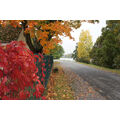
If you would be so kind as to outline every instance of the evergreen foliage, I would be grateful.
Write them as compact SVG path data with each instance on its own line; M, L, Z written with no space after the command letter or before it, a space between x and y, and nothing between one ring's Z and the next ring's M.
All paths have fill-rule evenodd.
M110 20L106 21L107 26L102 29L102 33L100 37L98 37L98 38L91 52L90 51L90 56L93 60L93 63L97 65L106 67L111 68L120 68L120 20Z

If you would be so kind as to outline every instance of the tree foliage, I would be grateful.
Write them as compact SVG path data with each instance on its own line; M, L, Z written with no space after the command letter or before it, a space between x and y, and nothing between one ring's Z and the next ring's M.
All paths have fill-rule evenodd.
M21 28L16 27L16 28L10 25L9 25L5 27L2 27L0 24L0 42L5 43L11 42L11 41L15 40L16 41L17 40L19 35L21 31Z
M63 56L64 52L64 50L62 46L58 44L59 45L56 45L54 49L50 50L50 51L49 55L50 54L55 58L53 59L58 59Z
M119 58L120 54L120 21L118 20L110 20L106 21L106 28L105 26L102 30L102 33L100 37L99 36L90 54L91 58L93 59L93 63L97 65L98 65L111 68L120 68L120 56Z
M75 49L72 54L72 58L76 61L79 61L77 47L78 49L78 45L77 43Z
M60 37L61 36L67 36L71 39L73 39L73 37L71 35L72 28L78 29L81 25L81 22L86 22L93 23L97 21L95 20L86 20L88 21L82 20L77 20L73 21L73 20L68 21L58 20L0 20L0 24L4 27L8 25L12 25L14 27L23 27L26 39L26 43L27 43L31 51L32 50L34 52L39 52L47 54L52 49L54 49L55 45L61 42L62 41ZM34 43L37 43L37 49L35 48L36 44ZM31 39L32 38L34 39Z
M75 29L81 28L80 27L82 24L82 22L94 23L97 22L98 23L100 21L96 20L70 20L69 23L70 27L71 27Z
M30 50L26 48L24 43L22 42L13 41L5 46L2 46L0 43L0 99L25 99L23 100L32 98L33 100L34 98L38 99L43 96L42 95L44 90L44 88L40 81L38 76L36 74L38 71L38 69L35 64L36 56L41 62L41 58L38 58L38 56L34 55ZM43 78L44 80L44 76L43 74Z
M84 62L89 62L90 59L89 54L92 48L93 44L92 39L92 37L87 29L85 32L83 29L80 35L77 49L77 55L79 59L79 61Z

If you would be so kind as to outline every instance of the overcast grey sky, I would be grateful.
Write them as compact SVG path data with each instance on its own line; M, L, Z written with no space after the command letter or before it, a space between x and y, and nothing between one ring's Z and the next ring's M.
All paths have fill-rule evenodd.
M75 41L71 40L70 41L68 37L64 37L63 40L62 46L63 46L65 53L66 54L72 53L74 51L76 44L79 40L79 35L80 37L81 30L89 30L91 35L92 35L92 40L94 44L95 42L99 35L100 37L101 33L101 29L106 26L106 20L99 20L99 23L93 24L87 23L83 23L81 27L79 29L75 30L73 30L75 31L71 33L72 35L75 39Z

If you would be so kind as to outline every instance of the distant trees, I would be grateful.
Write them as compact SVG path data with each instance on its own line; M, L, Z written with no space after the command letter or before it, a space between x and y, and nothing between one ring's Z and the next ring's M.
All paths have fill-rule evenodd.
M89 54L92 48L93 44L92 39L92 37L87 29L86 31L82 30L82 31L79 38L79 42L77 44L75 51L74 50L72 57L73 55L73 58L77 61L89 63L90 59Z
M106 21L107 26L102 29L102 33L100 37L99 36L94 46L93 47L92 51L90 52L90 56L93 60L93 63L97 65L111 68L120 68L120 20L110 20Z
M63 58L72 58L72 53L68 53L68 54L63 55Z
M54 59L58 59L63 56L64 52L64 51L63 47L59 44L57 45L56 45L54 49L50 50L50 53L48 53L52 55Z

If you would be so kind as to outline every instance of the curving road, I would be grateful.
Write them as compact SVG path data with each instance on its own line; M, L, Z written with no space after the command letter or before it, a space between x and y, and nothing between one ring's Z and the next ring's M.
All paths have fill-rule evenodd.
M72 71L77 74L86 81L98 92L103 96L107 98L107 99L114 100L119 100L120 98L120 75L115 74L110 72L103 71L89 66L74 62L75 61L64 61L60 60L60 64L63 65L63 66L68 68Z

